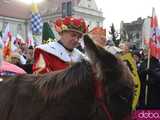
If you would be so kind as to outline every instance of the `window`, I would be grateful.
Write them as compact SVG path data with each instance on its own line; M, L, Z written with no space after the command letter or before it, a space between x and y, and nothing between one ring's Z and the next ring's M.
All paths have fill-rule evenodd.
M70 1L68 2L63 2L62 5L62 17L69 16L73 15L72 14L72 2Z
M140 35L139 37L139 33L136 33L136 38L139 39Z
M98 20L97 22L97 26L100 26L100 22Z
M8 24L8 22L3 22L2 28L2 32L5 32L5 30Z
M90 22L89 20L89 26L93 25L92 24L91 20Z
M17 30L18 32L22 31L22 25L20 24L17 25Z

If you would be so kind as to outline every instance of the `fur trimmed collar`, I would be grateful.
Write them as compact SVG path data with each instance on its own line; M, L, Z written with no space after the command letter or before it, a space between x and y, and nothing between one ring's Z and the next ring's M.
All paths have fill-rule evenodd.
M77 49L76 48L71 52L65 49L60 43L56 42L53 42L48 44L37 46L36 49L40 49L46 52L56 56L57 57L66 62L77 62L81 60L83 58L84 58L85 55L82 53Z

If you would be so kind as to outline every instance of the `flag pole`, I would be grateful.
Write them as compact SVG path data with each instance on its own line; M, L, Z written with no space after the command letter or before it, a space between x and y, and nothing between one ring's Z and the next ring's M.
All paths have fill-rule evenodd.
M146 80L145 93L145 106L149 105L148 104L148 84L149 78L149 74L147 72L146 76ZM150 54L151 51L149 47L148 49L148 55L147 60L148 58L147 63L147 71L150 67L150 58L151 54L150 56L151 52Z
M37 3L36 1L32 0L33 4L32 2L32 12L31 23L32 33L35 39L36 38L35 40L34 38L35 44L36 45L42 44L41 43L42 41L40 36L42 32L41 29L42 31L42 27L43 23L42 25L42 19L39 12L38 8Z
M148 89L149 78L149 74L147 72L146 76L146 80L145 93L145 106L149 105L148 104L148 91L149 87ZM155 36L154 38L156 41L156 31L155 27L157 26L157 21L155 24L155 17L154 19L155 15L155 10L156 9L152 8L152 15L150 23L151 21L151 27L153 27L152 30L154 28L155 35L154 33ZM151 45L150 47L151 43L151 40L153 40L153 36L151 36L149 41L148 50L148 54L147 67L147 71L150 67L150 63L151 51ZM151 30L150 33L152 32Z

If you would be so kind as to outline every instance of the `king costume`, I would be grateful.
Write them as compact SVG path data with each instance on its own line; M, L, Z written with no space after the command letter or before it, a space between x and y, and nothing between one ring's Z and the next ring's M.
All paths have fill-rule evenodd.
M81 60L84 56L78 49L74 48L71 50L67 49L61 42L61 40L58 41L36 47L34 53L34 57L33 72L36 73L43 73L60 70L65 68L72 64ZM63 19L60 18L55 21L54 26L55 24L55 29L58 33L62 33L64 31L73 31L78 33L82 35L82 34L87 32L87 26L85 23L84 19L82 18L77 19L77 18L67 16Z
M70 51L63 47L63 45L58 42L51 42L53 43L38 46L35 50L34 55L34 59L35 61L33 65L33 69L34 73L44 73L48 72L55 71L63 69L67 67L75 62L77 62L84 58L84 54L79 51L79 50L75 48L71 51Z

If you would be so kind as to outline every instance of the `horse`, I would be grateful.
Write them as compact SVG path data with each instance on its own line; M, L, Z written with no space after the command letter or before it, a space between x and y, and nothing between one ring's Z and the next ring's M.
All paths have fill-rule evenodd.
M82 60L63 70L48 73L39 75L34 75L28 74L11 77L4 80L0 82L0 119L3 120L122 120L126 119L129 120L131 115L132 109L132 101L134 92L134 88L133 79L130 72L120 59L95 44L91 38L87 34L84 37L85 49L88 57L87 61L86 59Z

